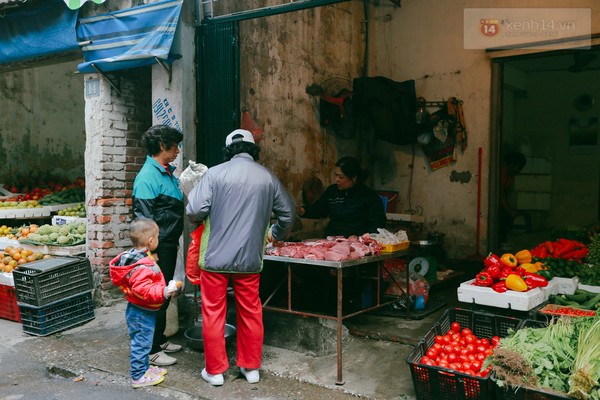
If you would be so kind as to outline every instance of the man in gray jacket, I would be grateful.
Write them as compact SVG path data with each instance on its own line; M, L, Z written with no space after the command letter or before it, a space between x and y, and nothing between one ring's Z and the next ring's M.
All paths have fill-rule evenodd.
M229 367L224 338L224 326L226 318L226 300L227 288L230 281L234 291L237 314L237 366L250 384L260 381L259 370L261 362L264 333L261 302L259 296L260 273L262 269L264 247L267 241L284 240L293 226L295 211L295 204L277 178L268 170L257 163L259 151L250 132L239 128L226 137L225 162L209 169L200 182L190 193L186 213L194 223L205 223L200 245L202 325L206 366L202 371L203 379L213 385L218 386L224 383L223 374ZM269 227L272 214L277 219L276 223Z

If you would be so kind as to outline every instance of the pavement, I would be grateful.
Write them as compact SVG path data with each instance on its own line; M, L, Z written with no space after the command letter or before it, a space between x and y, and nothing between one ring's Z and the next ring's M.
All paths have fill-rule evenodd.
M451 285L443 289L431 292L429 301L439 309L420 319L408 318L403 312L395 316L367 313L344 320L343 364L343 385L337 385L337 358L335 353L320 354L311 350L299 351L268 345L264 346L260 383L253 385L247 383L235 365L235 341L227 347L231 366L225 374L225 384L220 387L213 387L201 379L200 373L204 365L204 353L191 348L182 332L195 322L179 318L179 330L174 333L170 340L183 346L183 351L173 354L179 361L169 368L166 380L158 386L131 390L129 375L129 341L124 318L126 302L120 301L111 306L96 308L94 319L82 325L47 336L32 336L23 332L21 324L0 318L0 361L9 359L16 354L45 368L46 373L58 374L73 382L85 382L101 388L108 384L130 389L133 398L154 398L234 400L239 399L252 399L337 400L354 398L375 399L415 399L415 393L409 368L406 359L417 343L430 329L447 308L460 306L456 299L456 286ZM3 365L3 380L11 380L10 370ZM265 311L265 318L279 318L273 314ZM29 382L23 382L19 390L25 390ZM0 400L20 397L3 397L0 389ZM271 333L265 330L266 344Z

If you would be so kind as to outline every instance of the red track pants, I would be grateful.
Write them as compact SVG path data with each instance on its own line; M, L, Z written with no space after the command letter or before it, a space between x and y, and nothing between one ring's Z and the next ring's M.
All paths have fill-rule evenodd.
M256 369L260 367L261 363L264 332L262 314L262 306L259 295L260 274L245 274L217 273L203 270L201 283L202 327L204 346L204 352L207 372L211 374L219 374L225 372L229 366L224 337L224 326L226 321L227 303L227 289L230 278L233 286L237 315L237 366L249 369Z

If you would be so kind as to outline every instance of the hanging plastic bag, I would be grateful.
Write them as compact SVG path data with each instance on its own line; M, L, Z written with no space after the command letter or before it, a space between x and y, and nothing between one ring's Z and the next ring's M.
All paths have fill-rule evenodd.
M208 169L206 165L189 160L189 164L187 168L180 174L179 178L179 186L181 190L186 197L188 196L190 191L199 183L201 179Z
M201 268L199 262L201 239L204 228L204 224L202 224L197 228L190 234L191 240L188 250L186 262L186 275L188 279L192 284L196 285L200 285L201 277Z

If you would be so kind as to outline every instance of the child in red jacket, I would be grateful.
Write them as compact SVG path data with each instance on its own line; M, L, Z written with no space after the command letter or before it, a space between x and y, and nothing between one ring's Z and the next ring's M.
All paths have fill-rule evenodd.
M157 312L166 299L176 293L182 282L171 281L167 287L163 275L151 252L157 248L158 244L159 227L152 219L138 218L131 222L130 229L130 237L134 247L116 256L110 263L110 276L112 281L123 293L128 302L126 310L126 320L131 341L130 348L130 371L132 382L132 387L136 388L160 384L165 379L166 369L153 366L149 366L149 357L151 349Z

